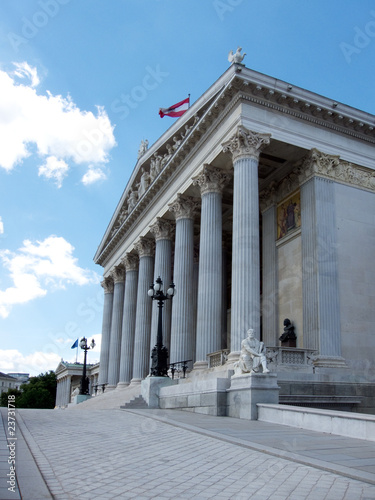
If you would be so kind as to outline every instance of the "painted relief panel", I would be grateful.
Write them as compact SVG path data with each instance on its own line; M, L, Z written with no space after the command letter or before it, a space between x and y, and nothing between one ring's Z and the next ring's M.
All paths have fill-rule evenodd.
M301 226L301 216L300 191L297 191L289 197L284 200L278 205L277 210L277 239L282 238L288 234Z

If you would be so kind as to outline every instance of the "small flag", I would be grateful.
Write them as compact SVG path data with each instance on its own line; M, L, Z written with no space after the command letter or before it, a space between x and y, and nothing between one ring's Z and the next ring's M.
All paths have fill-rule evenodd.
M78 338L71 347L71 349L77 348L78 346Z
M159 110L159 114L162 119L165 116L175 117L179 117L183 115L187 110L189 107L189 97L184 100L176 104L175 104L168 108L160 108Z

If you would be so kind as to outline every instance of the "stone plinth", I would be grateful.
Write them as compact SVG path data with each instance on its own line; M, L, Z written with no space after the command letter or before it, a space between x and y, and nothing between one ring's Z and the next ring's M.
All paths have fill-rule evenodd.
M141 395L148 405L149 408L159 408L159 391L161 387L165 387L168 386L173 385L177 382L167 377L159 377L149 376L141 382Z
M277 404L279 396L279 387L277 384L277 373L261 374L254 373L252 374L246 374L232 377L230 387L227 391L227 400L228 404L227 411L227 416L244 419L256 420L258 417L257 403Z
M83 402L89 399L91 399L91 395L76 395L75 397L74 395L73 402L74 404L78 404Z

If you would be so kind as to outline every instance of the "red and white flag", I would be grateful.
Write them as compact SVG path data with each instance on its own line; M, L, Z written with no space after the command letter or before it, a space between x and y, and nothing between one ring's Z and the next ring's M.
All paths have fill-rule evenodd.
M159 110L159 114L162 119L165 116L175 117L179 117L183 115L187 110L189 107L189 97L184 100L176 104L175 104L168 108L160 108Z

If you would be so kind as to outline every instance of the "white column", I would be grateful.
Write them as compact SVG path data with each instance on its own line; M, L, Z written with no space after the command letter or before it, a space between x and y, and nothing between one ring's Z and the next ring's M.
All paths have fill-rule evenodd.
M176 294L173 299L172 310L171 342L170 363L193 359L193 349L194 341L193 336L194 326L193 312L194 314L193 290L194 234L194 213L198 205L197 201L191 197L184 197L179 194L177 200L169 206L170 211L174 213L176 220L175 253L174 262L174 274L173 278L176 288Z
M99 375L99 384L106 384L108 380L109 350L110 346L110 337L112 318L114 284L112 278L109 277L100 282L104 290L104 304L103 311L102 332Z
M304 347L319 350L319 356L315 363L318 366L336 367L345 365L345 361L341 356L341 341L340 312L338 276L335 201L333 181L318 176L314 176L301 185L301 229L302 251L303 287L303 319ZM313 173L319 169L319 164L335 164L337 157L323 154L314 149L303 165L304 175L308 172Z
M115 267L111 274L114 284L113 312L112 317L111 333L109 358L108 375L108 384L105 390L113 390L116 386L119 380L120 359L121 349L121 337L123 314L124 292L125 269L121 265Z
M133 373L132 383L138 383L148 375L149 371L151 354L150 349L151 321L152 305L152 301L147 293L151 284L153 279L154 257L154 241L142 237L136 244L135 248L139 255L139 270L136 314L135 335Z
M227 341L228 332L227 323L228 296L227 290L228 272L227 274L228 256L228 250L225 241L223 241L222 254L222 289L221 297L222 302L221 323L221 349L227 349L228 342Z
M123 319L121 351L120 372L118 387L126 386L129 385L133 374L135 325L136 321L137 294L138 286L138 257L139 256L127 253L123 261L126 272Z
M199 186L202 198L200 236L199 271L197 315L196 360L193 368L208 368L207 354L218 351L221 347L222 293L222 187L229 176L219 169L204 165L202 173L193 180L193 184Z
M155 224L149 227L156 240L155 255L154 282L160 276L163 282L163 289L165 294L172 280L172 241L174 230L174 224L169 221L158 218ZM164 302L162 321L163 345L167 348L169 353L170 347L171 317L171 310L172 304L170 300ZM158 313L157 301L153 301L152 310L151 337L150 348L151 352L156 343L159 311Z
M61 406L61 389L62 385L61 383L61 379L57 379L56 396L55 402L55 406Z
M262 286L262 315L263 341L266 346L275 346L279 345L278 339L280 335L278 324L278 279L277 258L276 237L277 223L276 219L277 215L277 208L274 200L275 198L273 191L267 190L264 194L264 205L262 208L262 261L263 265Z
M258 338L260 334L260 268L259 213L258 164L261 149L270 142L270 134L260 134L248 130L239 125L235 134L230 140L223 144L223 151L232 153L234 172L233 217L232 275L231 320L231 349L230 360L237 359L240 351L241 341L246 337L246 333L249 328L253 328Z

